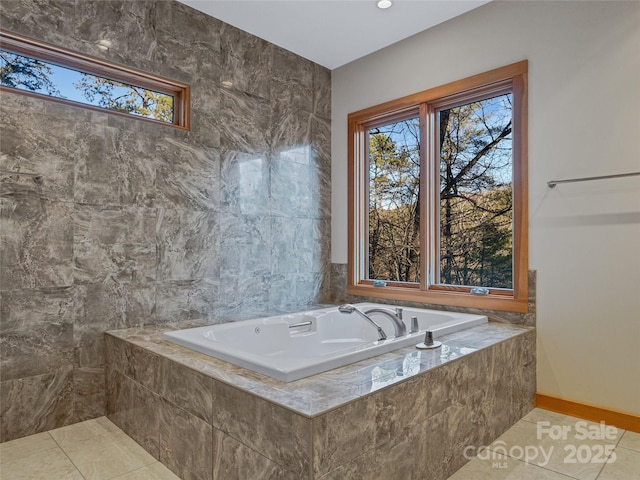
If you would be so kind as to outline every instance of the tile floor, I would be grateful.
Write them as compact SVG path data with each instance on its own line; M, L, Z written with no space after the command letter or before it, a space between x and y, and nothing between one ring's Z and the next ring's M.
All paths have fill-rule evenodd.
M448 480L640 480L640 434L613 428L603 432L600 425L540 409L536 408ZM0 480L109 480L180 480L176 476L158 462L105 417L84 422L0 444ZM586 433L590 438L579 438ZM562 438L562 425L565 433Z
M160 463L105 417L87 421L0 444L0 480L105 480L109 479L126 480L178 480L180 479Z
M540 409L534 409L475 458L451 476L449 480L587 480L640 480L640 434L611 427L603 427L598 424Z

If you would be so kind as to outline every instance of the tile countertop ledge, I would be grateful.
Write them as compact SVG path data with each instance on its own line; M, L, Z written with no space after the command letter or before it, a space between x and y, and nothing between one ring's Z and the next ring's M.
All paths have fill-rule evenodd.
M481 349L501 342L534 329L532 328L492 322L438 338L443 343L440 348L429 350L419 350L414 347L407 347L342 367L295 381L285 383L166 341L161 336L166 331L202 326L201 322L186 323L109 331L107 334L140 347L152 353L169 359L225 383L258 396L300 414L311 418L388 386L392 385Z

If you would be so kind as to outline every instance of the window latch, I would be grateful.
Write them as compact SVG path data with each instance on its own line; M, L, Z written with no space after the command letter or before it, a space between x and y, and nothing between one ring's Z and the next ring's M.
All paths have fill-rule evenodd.
M484 287L472 287L470 291L471 294L482 295L488 295L489 293L489 289Z

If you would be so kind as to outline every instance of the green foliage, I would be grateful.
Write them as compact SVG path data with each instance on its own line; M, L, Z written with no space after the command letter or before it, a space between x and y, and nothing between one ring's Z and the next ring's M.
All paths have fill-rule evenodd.
M506 186L479 193L456 197L442 202L441 207L442 230L448 233L440 237L441 283L453 285L488 286L500 288L512 288L512 189ZM450 207L450 215L446 214Z

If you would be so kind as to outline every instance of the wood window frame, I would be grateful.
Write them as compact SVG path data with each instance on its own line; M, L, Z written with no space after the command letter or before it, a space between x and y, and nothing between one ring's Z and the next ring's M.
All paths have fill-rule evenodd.
M44 98L55 102L88 109L142 120L186 130L190 129L190 89L189 85L94 57L69 50L0 29L0 47L10 52L86 73L165 94L170 95L174 98L173 115L173 123L163 121L83 103L34 92L0 85L0 92L10 92L40 98Z
M348 115L348 268L347 293L354 295L435 304L504 311L528 312L528 172L527 161L528 143L527 139L528 123L527 82L528 62L525 60L358 111ZM429 284L429 278L422 278L420 284L389 282L384 287L374 286L366 273L368 233L367 227L368 209L367 197L368 185L368 170L366 132L372 125L402 117L419 110L422 131L427 141L421 141L421 178L426 178L427 169L434 171L433 161L438 158L436 145L427 145L434 134L434 117L436 110L487 93L504 92L507 88L513 97L513 289L490 288L488 295L471 294L471 287ZM433 262L436 248L428 248L428 243L433 245L436 206L439 202L439 189L428 184L429 188L420 190L420 209L425 213L421 220L421 277L427 277L427 262Z

